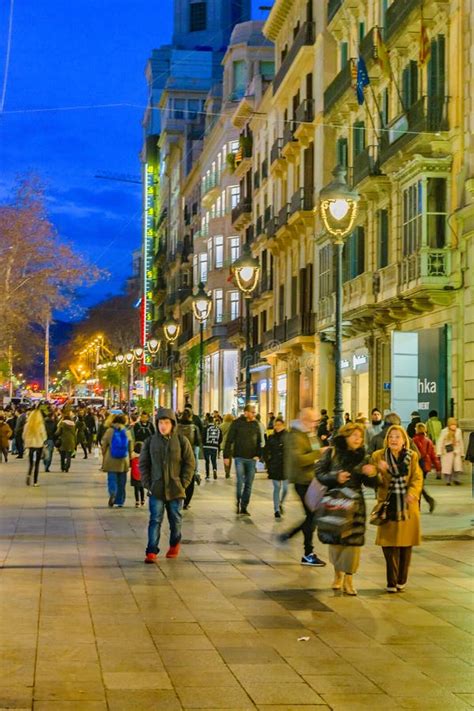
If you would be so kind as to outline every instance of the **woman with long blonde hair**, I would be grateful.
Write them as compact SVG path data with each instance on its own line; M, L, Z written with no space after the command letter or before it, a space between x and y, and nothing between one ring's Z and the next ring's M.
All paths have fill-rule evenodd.
M38 407L29 414L23 432L24 447L29 449L29 466L26 481L28 487L31 483L31 476L34 468L34 481L33 486L37 487L39 470L44 445L47 439L46 427L45 427L43 414Z
M386 589L390 594L403 591L406 585L413 546L421 545L420 511L419 502L423 484L423 474L419 464L418 453L410 449L410 441L404 428L400 425L393 425L387 429L384 448L373 452L371 460L378 470L381 480L377 492L377 505L380 524L377 529L376 544L382 547L386 563L387 584Z

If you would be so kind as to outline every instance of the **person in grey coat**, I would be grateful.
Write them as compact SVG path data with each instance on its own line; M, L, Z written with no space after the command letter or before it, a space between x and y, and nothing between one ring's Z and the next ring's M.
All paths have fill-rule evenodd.
M175 414L172 409L159 408L157 415L157 430L154 435L145 440L140 456L139 467L143 487L149 492L149 508L150 514L145 562L150 564L156 561L159 550L160 533L165 511L167 515L170 529L170 545L166 558L175 558L179 555L181 536L182 510L186 489L194 476L195 458L191 445L185 436L177 433L176 429L177 423Z

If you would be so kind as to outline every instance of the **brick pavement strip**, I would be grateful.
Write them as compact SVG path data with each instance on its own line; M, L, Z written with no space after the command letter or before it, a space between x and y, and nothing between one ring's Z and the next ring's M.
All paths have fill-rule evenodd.
M127 711L131 709L266 709L270 711L322 709L466 709L474 704L472 665L473 597L472 557L469 531L471 508L470 485L447 489L438 482L428 483L439 504L433 516L423 512L424 545L415 551L408 589L395 597L384 594L384 563L380 550L373 545L374 531L369 529L357 580L358 598L347 598L330 590L331 569L309 570L299 565L302 541L295 539L285 547L274 545L275 533L300 516L299 503L291 496L284 521L274 522L270 486L264 474L257 478L251 504L252 519L238 519L233 512L233 480L218 479L197 487L191 510L184 515L182 557L170 561L161 556L156 567L142 564L148 511L134 508L129 496L124 510L108 509L105 478L94 460L75 460L69 475L58 473L57 460L50 474L41 473L39 489L25 487L25 462L14 460L0 466L1 654L0 707L46 711ZM326 552L320 544L316 549L324 557Z

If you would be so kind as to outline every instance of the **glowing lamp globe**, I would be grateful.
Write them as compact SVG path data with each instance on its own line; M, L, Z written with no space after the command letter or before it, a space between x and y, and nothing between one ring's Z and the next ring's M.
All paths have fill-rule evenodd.
M166 339L169 343L174 343L178 337L180 328L178 322L171 316L163 325L164 334Z
M234 262L232 269L238 288L245 296L249 297L256 287L258 282L260 271L260 265L258 260L252 256L249 245L245 244L243 247L243 252L241 257Z
M346 181L346 169L342 166L337 166L333 172L334 179L320 191L320 209L322 221L327 232L335 238L337 242L342 241L353 229L358 210L358 202L360 198L359 194L354 190L349 187Z
M197 320L201 323L205 322L208 318L210 314L212 306L212 300L210 296L205 292L204 288L204 284L201 282L198 287L198 291L193 299L193 311L195 316Z

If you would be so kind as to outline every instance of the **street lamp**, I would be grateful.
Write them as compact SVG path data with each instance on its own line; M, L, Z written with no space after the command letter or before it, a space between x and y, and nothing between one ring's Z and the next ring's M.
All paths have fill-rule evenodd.
M260 265L258 260L252 256L249 245L244 244L241 256L233 263L232 270L237 286L244 296L246 308L246 345L245 368L245 399L247 403L250 401L251 385L250 367L251 355L250 351L251 347L251 331L250 308L250 302L251 296L257 285L260 272Z
M169 348L170 370L170 405L173 410L174 390L174 360L173 345L179 336L180 326L178 322L171 316L163 323L163 331Z
M212 307L212 298L205 292L203 283L201 282L198 286L198 290L193 299L193 309L194 315L199 323L200 335L200 343L199 378L199 416L202 420L203 414L203 368L204 346L203 337L204 327L204 323L209 317Z
M336 298L335 321L335 387L334 410L334 429L335 433L343 425L343 414L342 375L341 363L342 355L342 309L343 303L342 268L342 261L344 238L352 231L357 216L358 208L359 194L348 186L345 176L347 171L343 166L337 166L333 172L334 179L320 191L320 208L322 221L336 249Z
M160 347L160 342L159 340L155 338L151 338L150 340L146 342L146 348L149 352L152 355L156 354L158 351Z
M128 413L130 416L131 407L131 403L133 391L133 364L135 359L135 355L133 351L130 351L125 354L124 359L127 366L129 366L128 379Z

